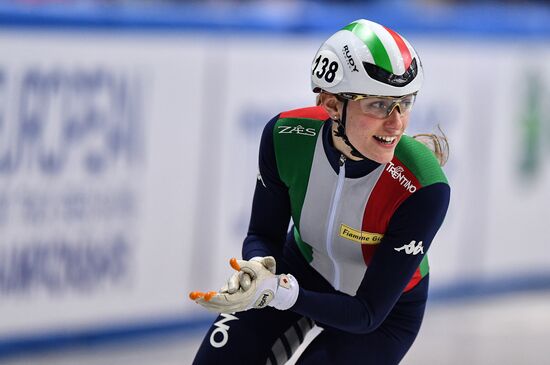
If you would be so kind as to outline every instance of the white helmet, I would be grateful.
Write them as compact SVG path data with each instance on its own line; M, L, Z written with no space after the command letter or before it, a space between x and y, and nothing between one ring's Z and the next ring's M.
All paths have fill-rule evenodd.
M353 22L334 34L322 44L314 58L312 66L311 81L312 90L317 93L322 90L334 94L358 94L388 96L401 96L417 92L420 88L423 80L423 74L422 65L416 52L409 42L392 30L374 22L362 19Z

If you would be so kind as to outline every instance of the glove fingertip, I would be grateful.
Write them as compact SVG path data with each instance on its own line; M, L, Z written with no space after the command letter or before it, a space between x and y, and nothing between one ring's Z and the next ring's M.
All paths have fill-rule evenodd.
M212 298L213 297L218 293L214 291L211 291L209 292L205 294L204 293L204 298L207 302L211 300Z
M233 258L230 259L230 265L234 270L239 271L241 270L240 266L237 259L233 257Z
M200 298L204 297L204 293L197 291L193 291L189 293L189 298L192 300L196 300Z

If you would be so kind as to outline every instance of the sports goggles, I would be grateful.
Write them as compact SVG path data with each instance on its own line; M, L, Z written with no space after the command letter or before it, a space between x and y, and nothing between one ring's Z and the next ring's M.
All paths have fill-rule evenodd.
M400 97L377 96L357 94L341 93L337 95L342 98L354 101L358 101L361 109L363 113L373 118L380 119L385 119L392 113L396 106L399 106L399 111L401 115L409 115L416 98L416 93L411 94Z

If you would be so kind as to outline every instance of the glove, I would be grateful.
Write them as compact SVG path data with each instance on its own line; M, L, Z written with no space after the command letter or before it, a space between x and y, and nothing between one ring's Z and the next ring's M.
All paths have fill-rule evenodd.
M220 289L220 293L227 293L232 294L236 292L240 289L244 291L248 290L251 285L251 278L249 274L243 271L238 268L235 268L236 272L230 277L225 285ZM251 261L255 261L260 263L264 265L271 273L275 274L276 270L276 263L274 257L268 256L270 257L255 257L249 260ZM231 259L229 264L233 265L233 261Z
M299 291L299 286L297 280L290 274L274 275L275 259L269 256L255 260L246 261L233 258L229 262L234 269L249 275L251 280L249 289L245 290L241 287L233 293L225 292L191 292L189 296L193 300L207 309L219 313L230 313L244 311L254 308L264 308L268 305L280 310L286 310L293 306L297 299ZM272 268L273 272L267 268Z

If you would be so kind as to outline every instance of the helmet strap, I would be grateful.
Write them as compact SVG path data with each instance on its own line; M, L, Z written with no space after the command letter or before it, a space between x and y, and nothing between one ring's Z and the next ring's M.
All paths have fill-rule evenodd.
M367 158L362 154L352 145L347 136L345 132L346 114L347 112L348 100L344 98L343 105L343 109L342 116L341 120L336 120L337 124L337 131L333 134L337 137L340 137L344 142L347 146L351 148L351 155L363 159Z

